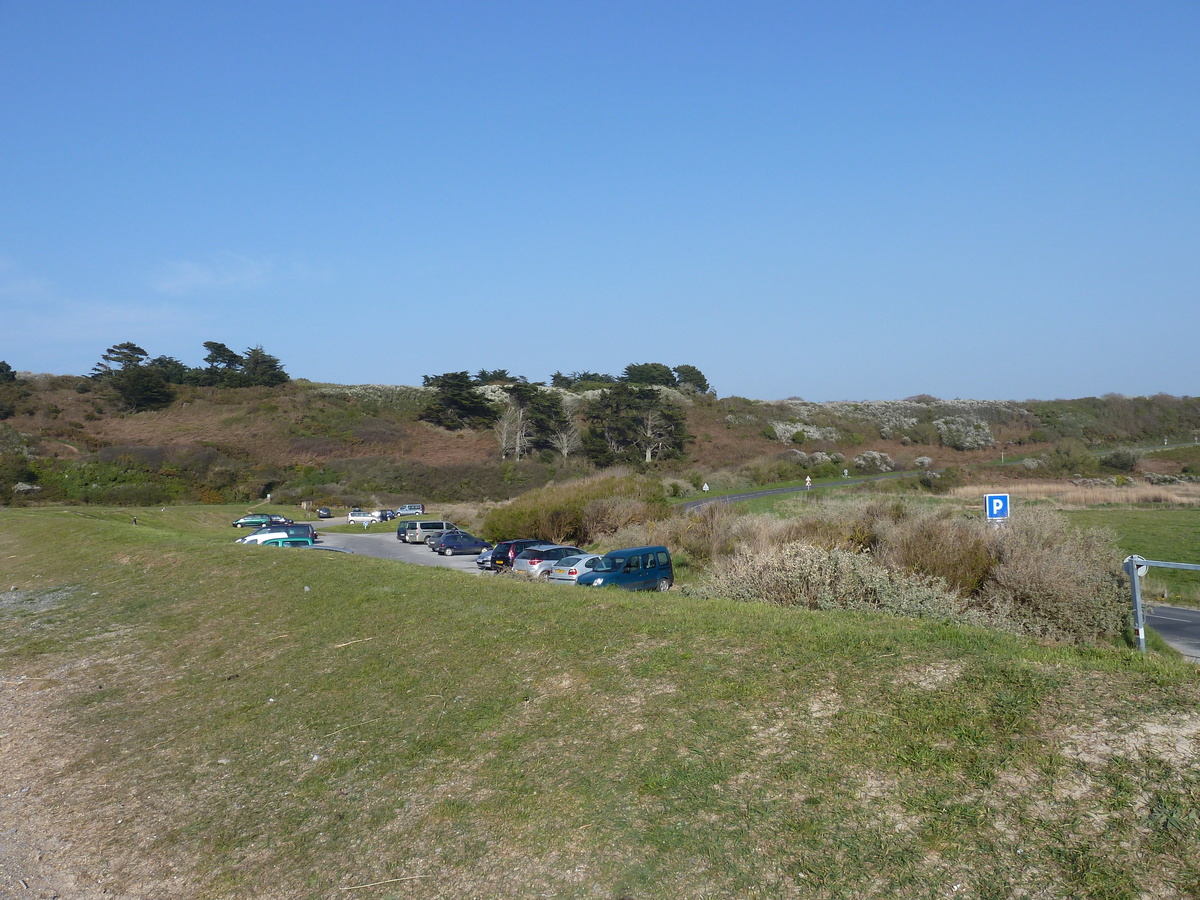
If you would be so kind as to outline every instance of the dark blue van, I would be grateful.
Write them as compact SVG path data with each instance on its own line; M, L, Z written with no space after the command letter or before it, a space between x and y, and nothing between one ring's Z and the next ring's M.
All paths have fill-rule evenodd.
M604 587L619 587L629 591L646 590L668 591L674 583L673 567L669 551L664 546L647 546L610 551L600 559L593 570L578 577L576 584L581 586Z

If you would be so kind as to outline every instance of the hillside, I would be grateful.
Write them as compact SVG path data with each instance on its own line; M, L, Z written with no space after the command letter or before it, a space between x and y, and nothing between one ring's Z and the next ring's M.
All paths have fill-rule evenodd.
M80 376L23 376L5 388L7 418L0 422L0 502L63 501L154 504L182 500L252 500L271 492L294 499L352 503L369 494L380 502L503 499L547 482L576 476L594 467L581 451L566 456L546 449L503 459L495 427L446 429L418 418L433 396L431 388L327 385L296 381L269 387L234 388L178 386L174 399L162 409L130 413L104 385ZM659 388L666 405L680 411L687 435L681 454L656 459L647 468L669 478L759 484L842 471L951 469L955 482L970 478L977 467L1021 459L1020 466L991 467L989 479L1149 473L1188 477L1196 473L1200 458L1186 451L1097 462L1096 454L1106 448L1193 443L1200 432L1200 399L1167 397L1004 402L912 398L902 401L811 403L800 400L762 401ZM582 426L581 412L603 385L579 392L543 387ZM492 385L480 389L498 409L509 400L502 388Z

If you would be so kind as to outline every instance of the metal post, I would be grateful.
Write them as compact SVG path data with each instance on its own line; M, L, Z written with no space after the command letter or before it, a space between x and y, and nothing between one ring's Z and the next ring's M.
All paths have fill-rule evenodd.
M1144 612L1141 595L1139 566L1145 566L1145 561L1141 556L1131 555L1124 560L1123 567L1130 579L1131 585L1135 630L1139 652L1146 653Z

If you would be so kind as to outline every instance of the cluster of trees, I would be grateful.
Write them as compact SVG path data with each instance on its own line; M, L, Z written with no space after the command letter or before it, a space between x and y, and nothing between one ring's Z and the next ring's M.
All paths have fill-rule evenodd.
M617 384L662 386L708 394L712 389L702 372L696 366L682 365L673 368L661 363L628 364L621 376L587 371L565 374L560 371L554 373L550 381L551 386L565 390L578 391L601 389ZM492 385L507 385L515 383L531 383L526 376L512 374L506 369L481 369L473 376L467 376L466 383L477 386ZM423 377L425 386L436 386L446 375L427 375ZM468 373L449 373L456 375L465 375Z
M423 383L437 391L419 418L450 430L494 428L502 458L520 459L536 451L552 451L565 458L581 450L594 464L604 467L623 462L647 463L681 455L687 438L685 413L650 382L606 381L597 396L581 406L574 417L566 411L561 393L521 380L513 380L505 370L483 371L473 377L466 371L424 376ZM502 403L492 402L479 388L497 383L506 395ZM626 372L637 376L638 367L630 366ZM674 386L678 386L675 373L668 369Z
M91 378L112 388L118 395L126 408L133 411L160 408L170 403L175 393L173 385L188 385L230 387L273 386L290 381L278 358L265 352L261 346L250 347L241 355L221 343L210 341L202 344L208 352L204 359L205 367L190 367L174 357L160 356L151 359L147 351L132 342L125 342L109 347L90 374Z
M607 385L622 383L632 385L662 386L707 393L712 390L703 373L696 366L682 365L673 368L661 363L628 364L620 377L587 371L567 374L555 372L551 379L552 386L569 390L593 389Z
M11 417L16 412L16 403L20 395L16 374L8 362L0 360L0 420Z

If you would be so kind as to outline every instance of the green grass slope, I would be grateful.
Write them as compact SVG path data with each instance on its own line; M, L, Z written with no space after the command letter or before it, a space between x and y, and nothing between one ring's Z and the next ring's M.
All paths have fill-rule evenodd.
M178 507L140 511L136 528L125 510L0 510L0 794L8 848L33 834L45 851L41 860L4 859L0 892L17 893L23 865L40 866L111 897L644 898L757 897L1189 897L1200 892L1199 674L1173 659L1118 651L1042 647L1001 635L894 619L534 585L344 555L234 546L231 508Z

